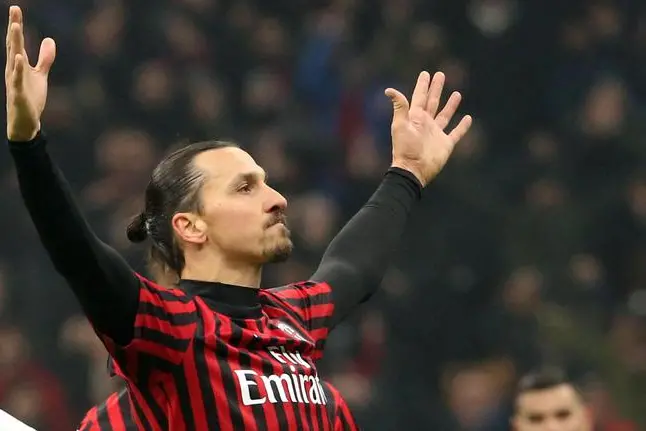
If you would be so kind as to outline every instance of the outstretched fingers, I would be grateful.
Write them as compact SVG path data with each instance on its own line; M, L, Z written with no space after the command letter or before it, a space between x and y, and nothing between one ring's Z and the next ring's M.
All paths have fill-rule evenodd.
M428 98L429 92L429 87L431 80L430 74L426 71L422 71L418 77L416 85L412 95L410 105L411 109L418 108L424 110L426 106Z
M24 79L25 67L26 60L24 56L20 54L16 54L14 60L14 67L12 75L11 82L13 89L14 93L19 94L22 92Z
M9 10L9 14L7 34L6 45L6 55L5 78L7 79L11 74L15 67L15 63L16 55L21 54L24 58L27 64L28 62L27 55L25 49L25 45L23 29L23 19L22 10L17 6L11 6Z
M408 120L408 115L410 107L409 103L406 97L400 92L392 88L385 89L385 95L389 97L393 105L393 125L403 124L404 122Z
M27 55L25 49L25 44L23 30L21 22L15 22L16 17L12 17L13 22L10 25L9 32L10 44L8 57L7 58L7 67L8 71L14 70L15 64L15 60L17 55L22 55L28 63Z
M454 144L458 143L466 134L469 130L472 124L472 117L469 115L465 115L461 120L457 126L448 134Z
M452 93L444 107L440 112L435 118L436 124L443 130L447 127L450 122L457 111L462 99L462 95L457 91Z
M14 54L24 54L25 48L24 36L21 24L17 23L12 23L10 30L11 36L11 41L12 49Z
M428 97L426 102L424 108L431 116L431 117L435 117L440 101L446 78L443 72L436 72L433 77L430 86Z
M9 13L8 20L6 38L6 46L7 52L6 50L7 57L9 54L9 50L11 45L11 41L10 37L12 24L15 23L22 24L22 13L21 9L17 6L11 6L9 9Z

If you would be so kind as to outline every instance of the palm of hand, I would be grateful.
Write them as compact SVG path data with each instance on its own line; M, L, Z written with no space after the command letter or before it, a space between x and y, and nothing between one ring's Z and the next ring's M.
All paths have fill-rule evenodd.
M55 42L51 39L46 39L42 42L37 65L33 67L29 65L27 54L24 47L23 22L21 9L15 6L10 8L7 36L7 51L5 73L7 112L7 137L13 141L29 141L40 131L40 118L45 106L48 86L48 75L55 56Z
M44 109L47 91L47 79L41 75L37 74L33 68L28 67L23 76L23 88L19 91L8 90L7 95L7 114L8 126L11 125L11 129L8 129L8 134L12 136L12 140L18 140L29 139L38 131L39 119Z
M424 72L419 76L410 104L406 98L398 91L391 89L386 90L386 94L392 99L394 107L394 113L391 129L393 145L393 165L410 171L418 178L423 186L429 183L443 168L451 154L455 145L466 133L470 127L472 121L470 116L465 116L455 128L448 135L444 130L454 115L461 101L461 95L455 92L451 95L444 108L436 115L445 79L443 73L436 73L432 82L428 73Z

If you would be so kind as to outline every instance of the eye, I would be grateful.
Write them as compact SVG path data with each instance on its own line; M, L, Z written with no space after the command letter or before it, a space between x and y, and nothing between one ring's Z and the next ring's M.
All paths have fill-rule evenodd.
M253 188L251 184L250 183L246 183L244 184L238 188L237 192L244 194L250 194Z
M572 413L568 410L561 410L556 413L556 417L561 420L564 420L568 418L571 414Z
M544 419L544 416L539 414L531 414L533 415L529 415L527 419L528 419L529 422L535 424L542 423Z

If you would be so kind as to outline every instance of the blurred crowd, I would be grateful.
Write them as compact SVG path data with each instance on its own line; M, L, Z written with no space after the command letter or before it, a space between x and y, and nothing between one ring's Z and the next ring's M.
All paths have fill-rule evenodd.
M136 0L53 1L20 0L25 12L29 51L34 57L42 36L54 36L59 45L44 122L53 152L95 230L143 272L142 248L128 244L124 227L139 210L150 170L165 152L189 141L218 137L238 140L268 172L271 184L287 196L296 251L292 261L266 269L265 284L271 286L309 277L331 238L372 193L389 164L391 107L382 90L390 85L409 93L419 70L445 71L449 89L464 92L464 110L475 117L475 126L438 179L428 187L379 294L332 334L321 373L339 387L366 430L498 431L507 429L511 393L518 376L541 364L561 364L582 386L604 431L627 419L646 430L646 144L646 3L628 0L547 2L542 0ZM43 431L69 431L87 410L121 384L107 375L105 350L93 334L74 299L46 257L21 202L9 156L0 158L0 227L0 406Z

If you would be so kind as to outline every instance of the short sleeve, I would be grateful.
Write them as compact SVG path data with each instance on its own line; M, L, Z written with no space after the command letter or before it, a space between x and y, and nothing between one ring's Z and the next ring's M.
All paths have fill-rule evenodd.
M320 282L307 281L276 288L268 289L272 294L281 300L285 307L303 323L304 327L308 329L318 348L321 348L327 338L334 310L334 305L332 301L332 290L328 283Z
M154 361L158 364L175 365L180 364L185 353L191 344L196 330L197 318L197 310L193 299L180 290L164 288L139 275L140 280L139 303L134 325L133 340L127 345L123 347L106 336L99 334L107 349L117 366L117 373L128 379L134 379L140 376L146 362Z

